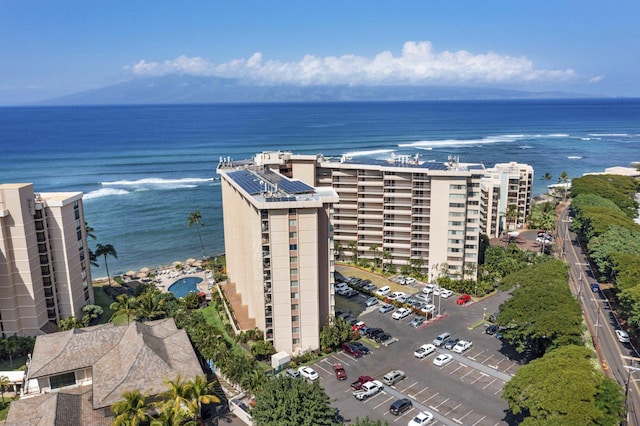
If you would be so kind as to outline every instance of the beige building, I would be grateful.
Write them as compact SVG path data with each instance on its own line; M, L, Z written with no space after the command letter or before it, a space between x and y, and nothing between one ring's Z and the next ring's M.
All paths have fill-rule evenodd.
M91 284L91 276L82 199L82 193L34 193L33 184L19 183L15 184L0 184L0 333L4 336L17 335L38 335L56 328L51 326L66 317L82 315L81 308L94 300Z
M503 232L520 229L526 221L531 211L534 173L533 168L529 165L511 162L509 163L500 163L491 168L487 168L481 184L483 201L482 208L483 232L491 237L499 237Z
M265 338L273 343L275 350L292 353L320 348L320 329L334 313L333 276L333 240L332 225L333 203L339 201L336 192L330 188L315 188L298 180L293 180L263 167L222 160L217 171L221 177L227 273L230 281L236 284L236 289L257 327L265 332Z

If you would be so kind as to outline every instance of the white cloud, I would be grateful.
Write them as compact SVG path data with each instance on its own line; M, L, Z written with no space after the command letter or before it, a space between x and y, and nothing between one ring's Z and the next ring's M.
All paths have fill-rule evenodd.
M596 84L604 80L605 78L605 76L603 75L599 75L589 79L588 82L590 84Z
M524 56L516 57L502 55L492 52L476 54L463 50L455 52L444 51L436 52L430 42L424 41L420 42L408 41L403 45L401 56L395 56L389 51L380 52L372 58L354 55L320 57L305 55L299 62L282 62L278 60L264 60L262 53L255 53L248 59L235 59L229 62L217 64L200 57L181 56L161 63L142 60L133 65L126 66L125 70L140 76L157 76L171 74L183 74L237 78L261 84L294 84L303 85L326 84L378 85L427 84L513 84L535 82L561 81L577 77L573 69L559 70L536 70L534 64Z

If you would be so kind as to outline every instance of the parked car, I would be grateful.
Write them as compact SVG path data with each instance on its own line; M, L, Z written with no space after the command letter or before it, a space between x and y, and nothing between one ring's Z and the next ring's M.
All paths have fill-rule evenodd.
M620 329L616 329L615 332L618 340L622 343L629 343L630 341L630 339L628 333L625 331Z
M378 303L378 298L376 297L369 297L366 302L364 302L365 305L370 306L377 305Z
M433 314L435 311L435 305L431 304L427 304L422 307L421 308L420 310L426 314L429 313Z
M406 296L406 293L400 291L396 291L386 296L391 300L396 300L401 296ZM406 301L406 298L405 299Z
M592 292L596 293L600 291L600 288L598 283L591 283L591 288Z
M416 299L427 303L431 303L432 300L430 296L426 294L422 293L419 293L412 296Z
M471 341L461 340L452 348L453 352L460 353L460 354L464 352L468 349L473 345Z
M423 345L419 347L415 352L414 350L414 356L417 358L421 359L436 351L436 347L432 344L423 344Z
M419 315L416 315L409 324L411 326L415 328L417 328L424 324L425 320L425 318Z
M452 336L450 334L445 332L437 336L432 342L436 347L438 347L442 346L445 342L447 340Z
M444 346L446 349L451 350L452 350L454 346L458 343L460 339L459 338L451 337L445 341Z
M393 305L389 304L383 304L377 311L383 314L393 311L395 309Z
M314 381L318 379L319 377L318 373L313 369L310 367L303 366L298 369L299 372L301 376L309 380Z
M411 285L415 283L416 281L416 279L411 277L409 277L405 279L405 284L407 285Z
M430 424L433 420L434 418L433 414L427 411L425 411L418 413L408 424L408 426L422 426Z
M492 323L485 331L485 333L489 335L493 335L498 332L499 328L497 325L493 324Z
M379 328L369 328L367 331L367 337L372 338L376 335L379 334L384 333L383 329Z
M399 309L395 311L392 315L392 318L398 320L402 319L410 315L411 311L407 308L399 308Z
M405 372L401 370L393 370L383 376L383 380L382 380L386 385L391 386L398 382L398 381L402 380L407 377L406 376Z
M376 295L385 296L391 293L391 288L388 286L384 286L375 291L375 293Z
M359 376L358 380L354 381L356 382L351 383L351 387L353 390L357 390L361 389L363 384L374 380L371 376L367 376L365 375L363 376Z
M442 291L442 288L438 286L435 286L433 289L432 294L435 296L440 296Z
M423 287L422 292L426 294L430 294L433 293L434 288L438 287L437 285L430 283L428 284L426 284L424 288Z
M464 305L465 304L471 300L471 296L467 294L463 294L456 300L456 304L460 305Z
M406 398L402 398L392 403L389 410L391 414L398 416L411 409L413 405L412 404L411 400L410 400Z
M378 288L375 284L371 283L368 283L362 287L364 291L365 290L370 291L374 291L378 289Z
M453 291L452 291L448 289L442 289L440 296L443 298L448 298L453 295Z
M354 357L355 358L359 358L363 356L363 354L361 351L351 344L346 342L342 344L342 350L346 353Z
M399 295L395 300L399 303L406 303L410 297L407 295Z
M362 321L359 321L352 325L352 330L354 331L358 331L367 325Z
M437 366L442 366L446 364L452 360L453 356L450 354L440 354L433 360L433 364Z
M342 364L338 363L334 364L333 363L333 368L335 375L338 380L346 380L347 376L344 368Z
M355 347L359 350L360 350L363 355L366 355L370 353L370 349L367 346L360 342L356 341L352 342L351 341L351 345Z
M388 341L392 339L392 336L388 334L384 333L380 333L382 334L377 334L374 338L375 341L379 343L387 342Z
M287 376L292 378L296 378L296 379L301 377L300 372L294 369L287 369L286 374Z

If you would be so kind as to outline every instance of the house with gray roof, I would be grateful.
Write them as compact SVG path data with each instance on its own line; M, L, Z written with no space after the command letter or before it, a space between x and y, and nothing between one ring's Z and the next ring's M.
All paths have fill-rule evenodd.
M109 407L121 399L122 392L136 390L144 394L153 395L166 391L165 380L174 379L179 375L188 381L204 373L185 331L177 328L172 318L143 323L134 322L126 326L114 326L112 323L38 336L31 359L27 366L25 385L20 399L12 403L8 415L6 425L109 425L113 420Z

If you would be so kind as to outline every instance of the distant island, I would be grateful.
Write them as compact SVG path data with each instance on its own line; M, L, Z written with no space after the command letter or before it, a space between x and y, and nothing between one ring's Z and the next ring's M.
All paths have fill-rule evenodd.
M231 103L304 102L413 101L440 100L481 100L585 98L596 96L564 92L533 92L495 88L460 87L456 86L373 86L327 85L302 86L290 85L265 85L253 84L237 79L183 75L168 75L159 77L140 78L105 87L55 98L35 103L39 105L109 105Z

